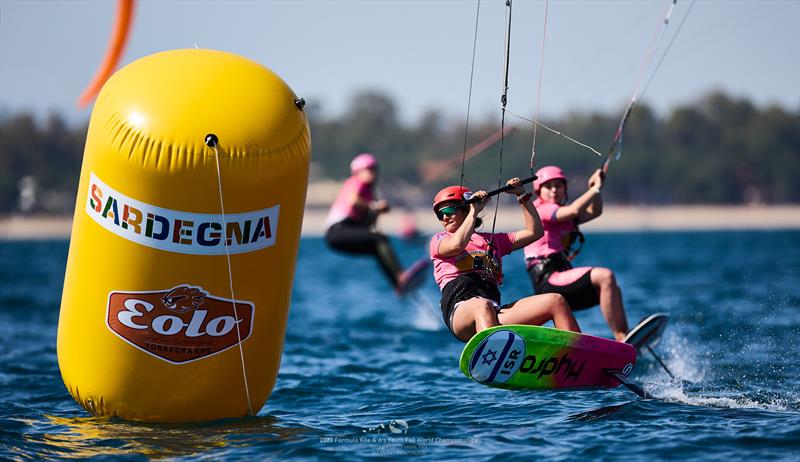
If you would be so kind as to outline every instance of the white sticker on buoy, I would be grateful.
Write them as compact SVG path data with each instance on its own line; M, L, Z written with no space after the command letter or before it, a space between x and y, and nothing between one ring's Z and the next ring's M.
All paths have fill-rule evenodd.
M200 214L167 209L139 201L123 194L106 184L91 172L85 211L93 220L109 231L130 241L149 247L177 253L207 255L223 255L227 252L231 254L247 253L275 245L279 212L279 205L255 211L233 214Z

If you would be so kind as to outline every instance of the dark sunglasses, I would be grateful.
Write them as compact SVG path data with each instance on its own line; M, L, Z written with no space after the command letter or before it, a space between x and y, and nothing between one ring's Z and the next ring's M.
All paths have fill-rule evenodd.
M451 216L455 214L459 210L463 210L465 207L457 206L446 206L448 207L443 207L436 211L436 216L440 221L446 216Z

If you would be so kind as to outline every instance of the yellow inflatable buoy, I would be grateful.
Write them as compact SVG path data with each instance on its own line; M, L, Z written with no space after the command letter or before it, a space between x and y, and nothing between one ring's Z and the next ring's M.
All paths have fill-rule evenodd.
M154 54L132 63L113 75L101 90L90 121L76 205L58 329L58 359L62 377L72 396L93 415L114 415L125 419L165 422L196 421L256 414L266 401L276 380L282 349L304 207L310 152L310 135L303 103L281 79L259 64L230 53L207 50L178 50Z

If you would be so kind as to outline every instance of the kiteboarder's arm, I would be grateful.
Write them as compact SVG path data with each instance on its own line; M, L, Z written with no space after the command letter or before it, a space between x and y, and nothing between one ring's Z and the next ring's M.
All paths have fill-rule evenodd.
M368 212L374 212L378 214L388 212L390 207L386 200L377 200L371 201L360 196L358 191L353 191L351 198L351 202L353 206Z
M602 186L602 175L599 169L589 178L589 189L576 199L570 204L558 208L556 212L556 221L560 222L578 220L579 223L583 223L599 216L602 211L602 200L600 196L600 189Z
M572 221L581 216L586 210L591 203L596 193L594 190L590 189L576 199L570 204L558 208L555 217L557 222Z
M603 201L600 191L603 186L604 177L600 169L597 169L588 181L589 192L593 192L594 194L587 207L579 216L579 223L585 223L601 215L603 210Z
M513 178L507 181L507 185L515 186L514 189L507 191L507 193L516 195L519 203L523 210L523 215L525 224L525 228L515 232L514 238L514 242L512 246L512 251L522 248L534 242L543 236L543 227L537 211L531 200L531 193L527 192L521 184L519 178Z
M485 206L487 199L487 195L485 191L477 191L471 196L481 198L481 200L471 203L463 222L456 231L443 238L439 243L439 254L444 257L451 257L463 252L469 242L474 231L475 223L478 214Z
M388 212L390 209L389 202L383 199L379 200L372 201L369 205L370 210L375 212L379 214Z

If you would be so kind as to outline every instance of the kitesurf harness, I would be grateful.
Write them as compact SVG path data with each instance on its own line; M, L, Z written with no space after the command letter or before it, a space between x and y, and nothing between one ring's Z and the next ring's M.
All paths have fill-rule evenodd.
M571 262L580 252L585 242L585 238L583 234L580 230L576 218L575 223L575 228L570 234L568 247L562 252L566 254L567 261ZM573 251L573 246L577 241L578 245Z
M493 239L486 239L485 237L481 236L485 241L487 245L485 258L481 256L473 255L473 269L481 271L472 274L478 274L480 278L489 282L499 285L502 276L501 261L496 255L495 247Z
M528 270L532 275L534 279L534 285L537 289L546 281L550 274L567 270L572 269L572 265L564 252L559 252L547 256L530 258L528 260Z
M527 259L527 263L528 271L533 273L535 280L535 286L540 286L552 273L557 272L566 271L573 268L571 262L580 252L585 242L585 237L578 227L577 218L575 221L575 228L570 234L569 239L569 243L565 249L556 253L541 257L532 257ZM577 242L577 248L573 249L573 245Z

